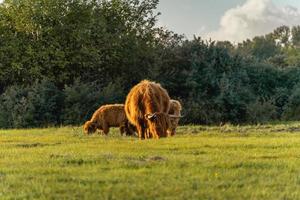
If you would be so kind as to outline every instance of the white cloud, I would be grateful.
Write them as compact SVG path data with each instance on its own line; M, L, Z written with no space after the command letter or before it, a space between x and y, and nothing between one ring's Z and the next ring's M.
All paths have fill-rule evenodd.
M244 40L248 38L253 38L254 36L263 35L273 31L276 28L282 25L286 25L290 26L295 25L300 25L300 11L298 8L291 6L279 7L274 4L271 0L247 0L247 2L241 6L234 8L230 9L225 13L221 19L219 29L215 31L206 34L204 38L211 38L214 40L227 40L237 42Z

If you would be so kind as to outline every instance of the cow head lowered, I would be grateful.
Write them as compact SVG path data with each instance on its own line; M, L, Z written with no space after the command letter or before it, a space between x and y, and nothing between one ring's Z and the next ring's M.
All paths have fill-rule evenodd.
M168 115L170 114L159 112L161 113L155 112L157 113L147 114L146 113L145 117L147 121L147 126L149 131L146 132L148 138L150 137L155 138L166 137L171 136L175 134L175 129L172 127L174 127L172 124L172 120L175 119L181 118L181 116L172 115Z
M171 99L170 102L170 108L168 114L172 116L176 116L172 118L171 117L172 129L172 134L173 136L176 132L176 129L178 125L180 119L182 108L182 107L181 103L177 100ZM180 117L175 117L178 116Z
M84 128L84 133L87 134L91 134L95 132L97 128L97 123L91 121L87 121L84 125L83 130Z

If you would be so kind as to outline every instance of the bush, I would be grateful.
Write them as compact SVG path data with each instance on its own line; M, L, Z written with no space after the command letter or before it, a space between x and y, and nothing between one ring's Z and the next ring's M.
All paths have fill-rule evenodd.
M1 102L0 111L0 128L14 128L37 127L56 125L62 121L60 120L63 102L63 95L53 83L47 80L43 80L39 82L35 82L35 84L30 87L13 86L9 88L2 94L0 98Z
M48 80L36 81L32 86L28 87L13 86L6 89L6 90L0 97L0 128L17 128L40 127L53 126L63 124L81 124L92 116L93 112L100 106L104 104L120 103L124 103L125 99L125 93L121 81L112 82L105 86L102 86L96 82L88 83L82 83L78 80L71 86L66 86L62 91L57 88L54 83Z
M288 120L300 120L300 84L299 84L295 86L291 95L288 100L288 103L285 105L283 113L283 119Z
M26 119L28 117L27 113L28 109L28 102L27 97L28 93L28 89L23 87L12 86L6 89L6 90L0 97L1 104L0 105L0 128L16 128L27 127L28 123Z
M96 82L88 83L82 83L77 79L74 84L70 86L66 86L64 90L65 98L65 105L63 114L64 124L81 124L92 116L92 115L97 108L104 104L123 103L125 99L124 91L122 86L120 82L110 83L101 89L101 85Z
M189 98L189 99L184 101L183 104L183 110L182 115L184 116L180 121L181 123L186 124L213 124L221 121L221 114L216 107L212 102L206 101L200 98L195 99L193 98Z
M61 118L64 101L64 97L62 92L54 85L54 83L47 80L43 80L35 83L29 90L27 99L28 103L27 119L28 123L31 127L36 127L49 126L61 124Z
M278 88L276 88L275 95L271 98L273 99L275 104L277 108L277 118L280 120L283 114L285 105L289 102L288 101L290 94L290 90L286 88L280 87Z
M248 121L252 123L265 123L276 119L277 113L277 108L271 100L257 99L256 101L252 103L247 106L247 111Z

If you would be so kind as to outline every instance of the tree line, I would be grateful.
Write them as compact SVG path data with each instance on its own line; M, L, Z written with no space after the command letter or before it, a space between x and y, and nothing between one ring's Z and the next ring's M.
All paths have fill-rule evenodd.
M143 79L148 79L161 83L168 91L171 97L182 101L184 117L180 123L208 124L231 123L263 123L275 120L300 120L300 34L300 26L289 27L283 26L266 35L249 39L237 44L226 41L218 41L204 40L198 37L188 40L184 37L173 32L156 26L159 15L156 11L159 0L5 0L0 7L0 128L42 127L57 125L81 125L100 105L110 103L122 103L131 87Z

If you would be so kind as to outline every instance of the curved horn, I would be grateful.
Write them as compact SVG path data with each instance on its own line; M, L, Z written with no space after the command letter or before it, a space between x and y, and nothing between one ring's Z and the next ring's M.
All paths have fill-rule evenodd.
M184 116L178 115L169 115L170 118L182 118Z
M154 113L152 114L146 114L145 117L150 120L156 118L156 114Z

